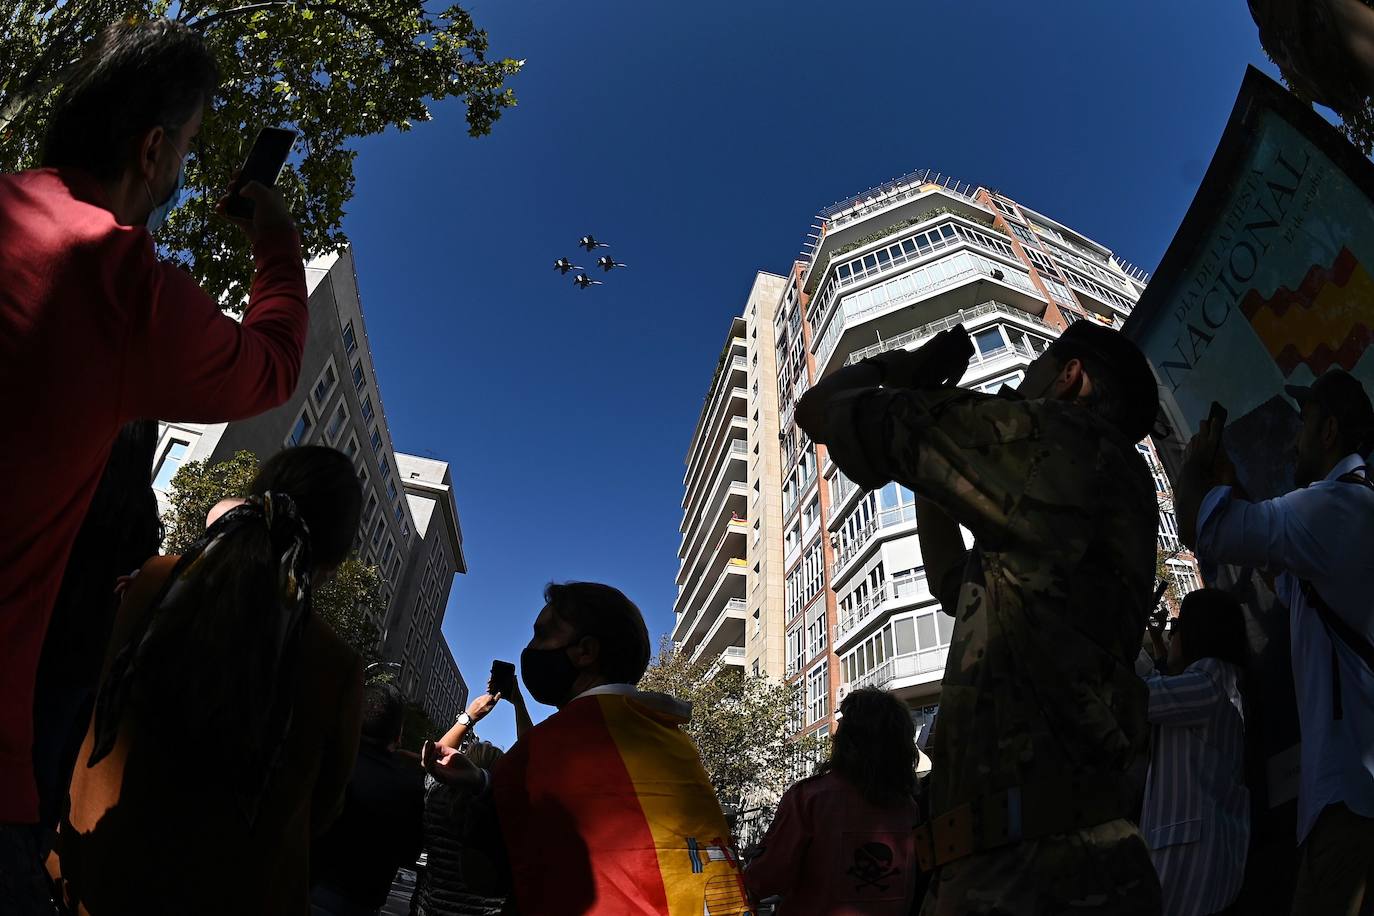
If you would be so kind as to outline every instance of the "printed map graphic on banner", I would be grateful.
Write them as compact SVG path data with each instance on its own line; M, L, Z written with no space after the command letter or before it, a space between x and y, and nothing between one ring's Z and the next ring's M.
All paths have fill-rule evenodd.
M1193 207L1125 331L1139 342L1156 368L1169 421L1186 442L1215 399L1230 410L1227 443L1243 483L1256 498L1277 495L1291 487L1291 445L1298 423L1297 407L1282 394L1283 384L1306 384L1335 365L1347 369L1374 389L1374 207L1363 186L1370 164L1362 159L1352 175L1347 162L1336 163L1309 119L1320 121L1309 110L1289 111L1296 103L1264 76L1253 70L1247 77L1238 107Z

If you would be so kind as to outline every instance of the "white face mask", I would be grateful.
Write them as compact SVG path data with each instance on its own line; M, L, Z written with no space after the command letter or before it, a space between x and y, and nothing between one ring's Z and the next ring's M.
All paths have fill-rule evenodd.
M181 162L176 182L168 197L160 204L156 202L150 187L145 179L144 184L149 200L153 207L147 218L145 225L150 233L155 233L164 223L167 217L180 203L185 184L186 175L185 164L185 156L164 134L164 138L180 154Z

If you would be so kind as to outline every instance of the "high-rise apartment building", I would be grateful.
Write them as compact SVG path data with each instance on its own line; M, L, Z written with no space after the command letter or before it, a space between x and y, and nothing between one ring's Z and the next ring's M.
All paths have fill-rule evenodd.
M285 447L320 443L339 449L354 462L362 486L364 508L355 547L363 561L381 570L386 611L373 622L380 631L384 659L401 663L401 685L411 700L423 701L434 665L444 653L433 651L455 573L467 572L451 479L445 462L398 453L392 443L363 318L350 248L307 264L310 324L298 389L287 403L254 418L227 423L210 424L162 422L154 467L154 488L164 509L172 477L185 461L208 460L212 465L245 450L263 460Z
M787 279L773 274L758 273L741 316L733 318L686 455L686 465L673 642L693 658L744 666L756 673L780 673L782 644L780 621L766 606L781 601L781 559L775 527L778 523L776 444L778 416L772 369L772 317Z
M974 338L975 354L961 385L990 392L1020 381L1025 367L1069 324L1085 319L1120 328L1143 289L1148 277L1081 233L997 193L925 171L913 173L825 209L788 280L774 318L776 380L780 417L781 534L785 579L782 615L784 676L801 687L793 714L798 731L830 733L838 703L848 691L871 684L889 690L910 704L919 727L935 712L953 620L937 610L916 536L914 494L896 483L868 492L855 486L794 423L796 402L812 383L838 368L886 350L919 347L941 330L962 323ZM1139 446L1155 473L1161 496L1161 549L1177 547L1177 527L1167 502L1167 484L1148 442ZM1184 591L1197 582L1186 555L1169 560Z

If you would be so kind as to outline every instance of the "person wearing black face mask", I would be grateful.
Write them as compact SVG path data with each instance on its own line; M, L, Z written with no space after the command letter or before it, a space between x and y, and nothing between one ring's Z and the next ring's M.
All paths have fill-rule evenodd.
M502 839L500 854L492 857L507 862L513 898L521 913L547 915L695 912L742 913L750 909L724 817L693 743L679 728L690 717L690 706L669 696L635 689L651 657L648 633L638 608L616 589L591 582L549 586L530 641L521 656L521 677L534 700L559 710L523 735L489 775L449 745L426 743L421 756L427 770L438 779L491 798Z

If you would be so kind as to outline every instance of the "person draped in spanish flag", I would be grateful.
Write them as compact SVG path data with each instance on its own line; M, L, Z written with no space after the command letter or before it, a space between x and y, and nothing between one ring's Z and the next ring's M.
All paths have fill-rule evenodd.
M641 611L617 589L592 582L548 586L533 637L521 656L521 676L532 698L559 711L524 733L490 774L476 768L455 747L427 742L421 757L434 777L491 796L516 906L526 916L657 914L664 916L739 916L752 912L722 811L693 743L679 728L690 716L690 705L663 694L640 691L633 686L646 670L651 650Z

